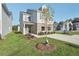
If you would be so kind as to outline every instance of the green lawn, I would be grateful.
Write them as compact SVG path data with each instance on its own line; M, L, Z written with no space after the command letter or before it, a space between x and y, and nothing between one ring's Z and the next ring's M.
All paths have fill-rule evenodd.
M0 55L9 55L10 56L14 55L17 56L15 55L26 56L24 55L28 56L27 55L33 56L32 55L34 56L39 55L37 56L41 55L40 56L44 55L47 56L52 55L50 56L55 55L59 55L57 56L62 55L60 56L65 55L78 55L79 57L79 46L72 44L61 41L60 41L53 39L47 38L48 39L50 44L56 45L56 48L58 48L54 51L49 51L51 52L47 51L43 51L45 52L37 51L39 50L35 49L35 45L38 43L44 42L44 41L46 38L40 38L38 39L36 38L32 40L30 40L25 36L24 36L20 33L9 33L6 37L6 39L4 40L0 40Z
M79 32L69 32L70 35L79 35Z
M70 31L66 33L65 33L62 31L55 31L56 34L63 34L74 35L79 35L79 32L76 31L72 32L74 31Z

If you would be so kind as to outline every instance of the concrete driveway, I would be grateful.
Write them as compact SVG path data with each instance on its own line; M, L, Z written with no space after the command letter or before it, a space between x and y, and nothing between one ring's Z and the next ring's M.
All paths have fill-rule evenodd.
M55 39L68 42L79 45L79 35L71 35L59 34L50 34L48 35L47 36L47 37L51 38L55 38ZM32 34L32 33L30 34L38 38L45 37L46 37L46 35L40 35Z
M72 43L79 45L79 35L70 35L58 34L51 34L47 36L50 38L55 38L55 39L64 41Z

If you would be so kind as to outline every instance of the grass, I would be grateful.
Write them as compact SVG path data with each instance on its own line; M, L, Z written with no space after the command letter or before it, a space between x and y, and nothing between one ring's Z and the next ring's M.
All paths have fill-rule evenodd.
M66 55L67 56L72 55L70 56L76 55L74 56L79 56L79 46L65 42L53 39L47 38L48 39L50 44L56 45L57 49L54 51L49 51L51 52L48 51L44 52L46 51L42 52L41 52L36 49L35 50L35 45L38 43L44 42L46 38L47 37L43 38L37 38L39 39L35 38L33 40L29 40L25 35L24 37L21 33L17 33L11 32L13 33L10 33L7 35L5 40L0 40L0 55L4 55L9 56L7 55L12 56L30 56L28 55L33 56L65 56Z
M55 31L56 34L62 34L73 35L79 35L79 32L75 31L70 31L66 33L65 33L62 31Z
M79 35L79 32L69 32L70 35Z

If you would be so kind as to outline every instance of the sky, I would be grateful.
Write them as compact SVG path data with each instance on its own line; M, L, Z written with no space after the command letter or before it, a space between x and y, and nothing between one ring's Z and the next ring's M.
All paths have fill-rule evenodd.
M33 9L37 10L39 8L43 5L45 4L49 6L49 8L51 8L54 12L54 16L53 20L57 22L64 21L71 18L72 19L76 17L79 17L79 3L8 3L6 4L10 12L11 10L13 17L12 23L13 21L13 25L15 25L19 24L19 17L20 19L19 15L20 11L26 11L28 9Z

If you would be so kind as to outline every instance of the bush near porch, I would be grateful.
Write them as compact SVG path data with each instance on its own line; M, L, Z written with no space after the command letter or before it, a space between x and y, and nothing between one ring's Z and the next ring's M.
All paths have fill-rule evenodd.
M47 32L39 32L38 35L45 35L46 33ZM47 33L48 34L54 34L56 32L52 31L50 32Z

